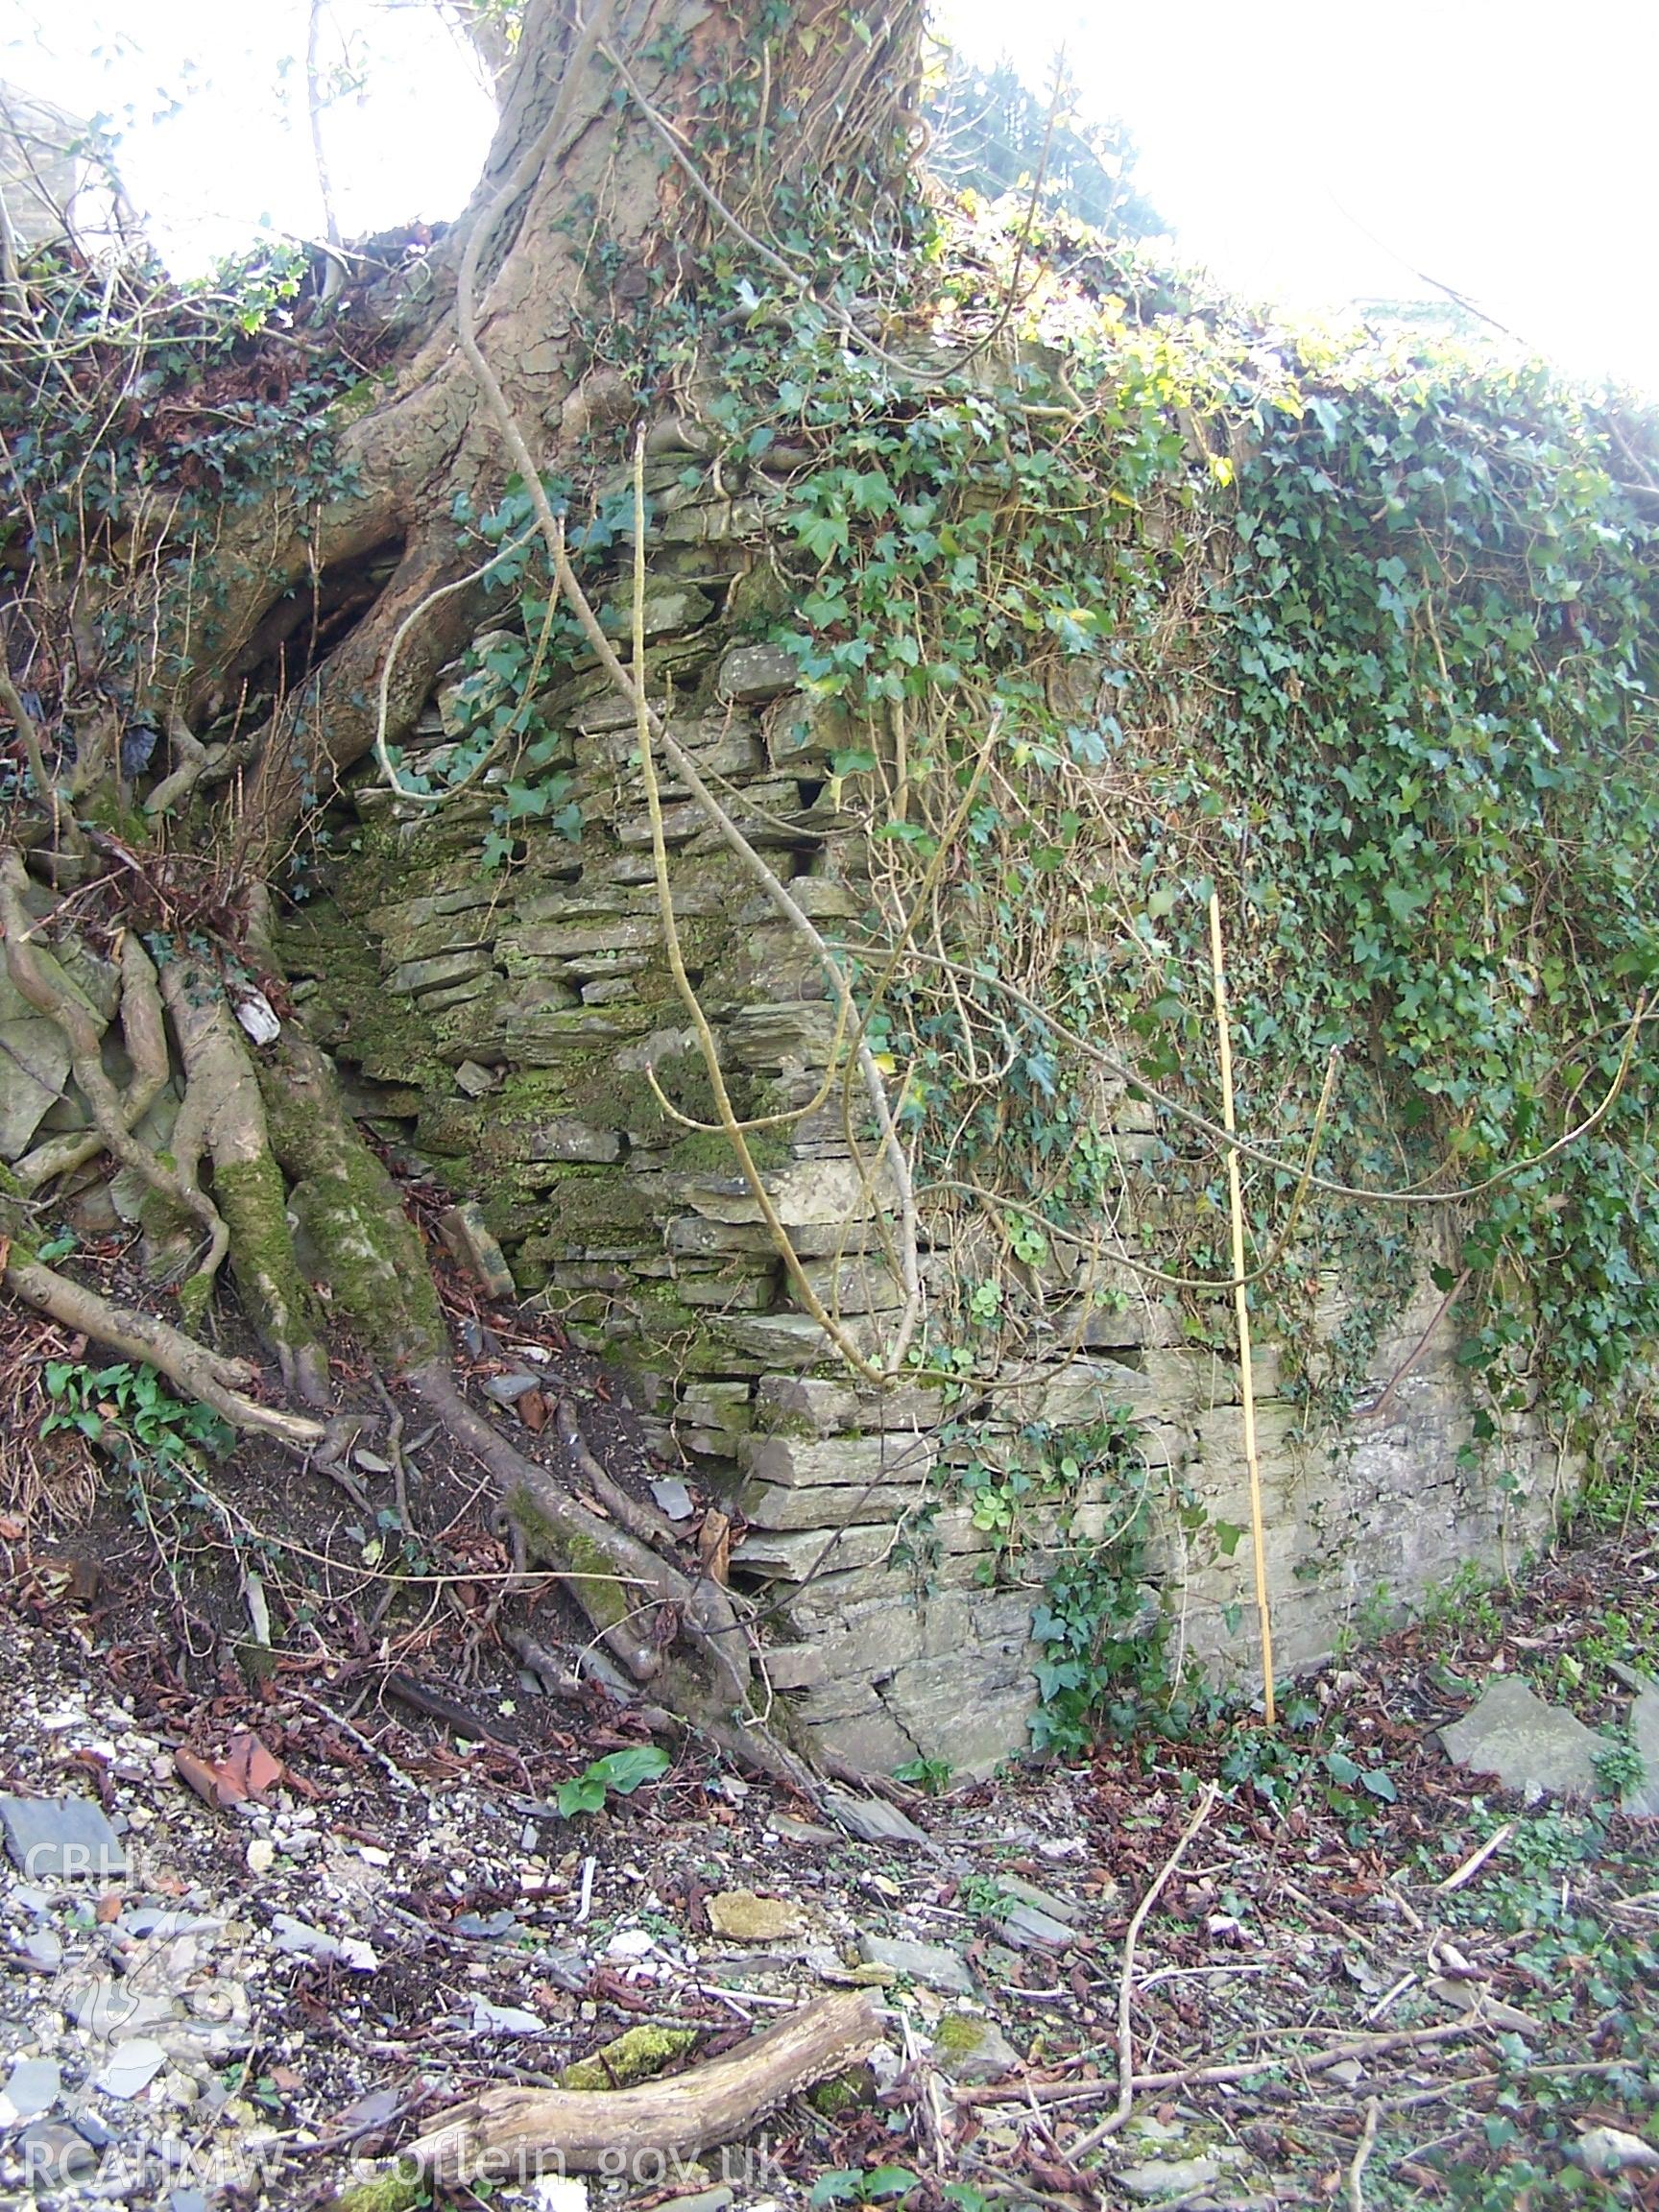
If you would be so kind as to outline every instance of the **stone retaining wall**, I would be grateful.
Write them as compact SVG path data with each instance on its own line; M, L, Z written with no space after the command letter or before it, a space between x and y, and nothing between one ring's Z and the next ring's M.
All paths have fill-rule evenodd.
M1185 1647L1221 1666L1255 1664L1249 1541L1226 1538L1248 1522L1237 1368L1184 1344L1180 1316L1128 1273L1105 1286L1058 1272L1048 1286L1055 1355L962 1402L915 1386L881 1397L853 1383L801 1310L721 1136L686 1130L653 1095L647 1069L685 1116L709 1118L709 1086L665 961L631 718L593 670L565 683L541 702L585 820L579 842L532 820L510 869L485 873L478 851L496 796L486 787L438 813L360 783L358 860L337 869L334 898L286 929L283 949L310 1023L358 1088L358 1111L475 1200L516 1280L629 1370L658 1443L744 1517L732 1572L764 1601L774 1684L826 1748L880 1767L926 1755L979 1768L1022 1746L1033 1698L1031 1608L1066 1546L1105 1536L1122 1505L1122 1469L1085 1470L1070 1520L1037 1495L1012 1550L974 1522L963 1473L1035 1433L1087 1431L1129 1407L1159 1529L1152 1575ZM854 934L867 906L868 847L829 762L849 738L838 709L798 696L789 656L745 637L768 611L758 503L721 495L665 445L695 444L669 424L655 440L650 677L679 735L809 914L831 934ZM1492 1465L1462 1465L1470 1416L1444 1319L1379 1420L1335 1442L1309 1443L1265 1355L1260 1413L1280 1666L1325 1655L1350 1627L1420 1596L1465 1561L1513 1556L1547 1519L1557 1466L1529 1415L1515 1416L1502 1455L1513 1482L1500 1503ZM667 781L662 796L683 944L742 1114L760 1114L811 1098L834 1027L821 975L684 789ZM872 1344L898 1301L870 1189L849 1157L838 1095L784 1133L756 1138L775 1202L819 1294ZM407 759L410 772L442 764L489 672L441 686ZM1157 1153L1149 1110L1103 1091L1100 1119L1128 1164ZM1429 1290L1378 1351L1380 1385L1414 1346L1440 1301ZM958 1263L945 1220L931 1221L925 1267L935 1286Z

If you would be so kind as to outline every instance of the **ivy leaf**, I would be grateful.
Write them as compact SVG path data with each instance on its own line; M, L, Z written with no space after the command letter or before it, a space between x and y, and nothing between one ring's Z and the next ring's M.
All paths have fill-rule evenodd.
M806 550L825 563L849 550L850 539L848 518L843 515L802 515L793 518L792 526Z
M532 786L517 782L510 782L504 786L505 819L510 822L526 818L540 818L545 815L552 796L546 785Z
M895 2166L880 2167L863 2177L859 2193L865 2200L872 2201L902 2196L918 2186L918 2176L913 2171Z
M671 1763L668 1754L661 1746L650 1744L628 1747L597 1760L585 1772L598 1778L602 1786L620 1795L630 1795L643 1784L658 1778L668 1769Z

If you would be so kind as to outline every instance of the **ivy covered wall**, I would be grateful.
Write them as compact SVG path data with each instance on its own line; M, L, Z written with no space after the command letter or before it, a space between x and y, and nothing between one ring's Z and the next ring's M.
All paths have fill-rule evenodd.
M849 363L804 316L650 433L645 619L651 685L681 741L853 972L918 1174L927 1323L894 1390L850 1379L796 1292L713 1118L709 1079L665 958L635 729L577 637L557 628L529 697L546 606L527 559L498 621L442 687L398 772L406 799L367 778L329 905L301 910L286 950L315 974L322 1031L367 1080L363 1106L478 1199L518 1279L637 1375L662 1444L744 1516L733 1569L765 1598L805 1724L857 1758L989 1760L1036 1732L1066 1743L1104 1706L1127 1720L1172 1695L1186 1659L1253 1663L1247 1516L1205 914L1213 885L1228 917L1272 1581L1282 1664L1295 1666L1384 1621L1468 1564L1498 1573L1547 1529L1651 1332L1651 1214L1640 1184L1652 1084L1641 1039L1653 950L1647 526L1579 403L1537 375L1263 348L1202 318L1146 317L1070 288L1053 306L1065 333L997 348L965 373ZM819 1298L877 1366L901 1304L892 1214L823 977L683 784L667 783L661 824L683 951L783 1226ZM589 586L618 634L628 625L626 466L587 496ZM512 723L528 763L435 808ZM511 536L514 500L482 527Z
M1659 1297L1648 1001L1658 969L1653 685L1659 442L1649 418L1548 376L1400 337L1279 332L1057 216L1013 231L983 211L935 208L878 244L850 233L815 293L774 286L714 251L699 282L663 299L577 303L587 371L565 414L582 467L548 483L605 634L627 650L637 614L647 692L727 823L662 755L655 819L635 719L529 544L524 488L453 514L457 564L491 562L491 609L408 742L313 800L281 875L281 948L303 1016L352 1077L364 1117L476 1207L477 1251L634 1371L663 1446L734 1508L733 1572L756 1589L804 1724L865 1756L990 1758L1025 1735L1075 1744L1095 1720L1167 1713L1189 1654L1253 1663L1209 899L1224 916L1280 1658L1292 1665L1380 1621L1472 1558L1495 1570L1538 1537L1585 1459L1632 1448ZM275 397L245 357L283 298L267 275L221 330L190 305L137 413L17 421L12 466L39 531L71 536L90 436L110 516L166 510L209 547L216 505L273 476L298 513L337 495L331 436L366 387L326 347ZM202 590L212 563L180 552L110 650L109 684L138 693L169 594ZM229 755L276 697L304 735L309 661L284 642L226 709ZM293 636L322 653L384 582L375 550L319 585ZM854 1047L885 1089L915 1205L877 1143ZM632 440L643 425L644 588L635 607ZM733 829L790 897L805 936L733 846ZM112 525L98 544L112 591L129 546ZM741 1171L721 1115L743 1124L756 1182Z

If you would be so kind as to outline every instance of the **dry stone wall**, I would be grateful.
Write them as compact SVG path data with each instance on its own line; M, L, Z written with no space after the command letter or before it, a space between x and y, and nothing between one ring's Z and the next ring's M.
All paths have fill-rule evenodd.
M665 961L632 719L593 669L578 670L541 702L584 819L579 840L530 821L508 868L487 873L478 854L497 794L488 784L437 810L363 781L331 896L287 926L283 950L309 1024L339 1059L372 1125L434 1166L465 1205L454 1233L478 1264L547 1305L627 1370L659 1447L741 1517L731 1570L758 1603L773 1687L822 1747L877 1767L927 1756L980 1769L1023 1746L1034 1697L1031 1609L1068 1547L1110 1538L1123 1504L1121 1471L1084 1466L1069 1501L1033 1495L1012 1543L977 1524L963 1483L971 1464L1016 1460L1022 1437L1094 1431L1128 1410L1156 1528L1145 1618L1163 1607L1182 1647L1220 1667L1255 1663L1238 1369L1184 1340L1180 1315L1138 1281L1056 1274L1048 1288L1055 1352L953 1400L919 1383L882 1394L854 1382L802 1310L722 1137L689 1129L653 1094L650 1070L680 1116L709 1118L709 1085ZM667 424L655 439L649 680L678 736L825 933L854 937L869 904L869 847L830 762L849 737L836 708L797 694L791 657L752 635L776 609L757 507L685 476L694 437ZM1514 1415L1500 1451L1506 1482L1461 1463L1470 1415L1442 1317L1378 1417L1338 1440L1309 1438L1267 1350L1258 1382L1276 1630L1282 1667L1325 1655L1356 1623L1410 1601L1470 1559L1494 1567L1539 1532L1560 1470L1530 1414ZM741 1113L760 1114L812 1098L835 1028L822 975L683 789L668 781L661 795L683 945ZM838 1094L784 1132L756 1138L773 1198L819 1295L873 1346L900 1297L881 1245L878 1191L853 1162ZM489 637L431 702L407 763L437 774L488 692ZM1157 1157L1147 1107L1103 1093L1100 1119L1128 1165ZM1429 1289L1377 1351L1378 1391L1423 1338L1439 1298ZM928 1215L924 1267L935 1289L962 1263L946 1214Z

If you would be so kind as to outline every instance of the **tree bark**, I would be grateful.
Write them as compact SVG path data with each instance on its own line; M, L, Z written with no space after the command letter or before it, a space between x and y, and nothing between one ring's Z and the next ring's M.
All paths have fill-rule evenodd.
M651 0L624 40L608 0L592 0L599 43L585 47L571 0L530 0L492 148L472 201L445 239L435 268L444 312L397 377L387 400L343 434L340 460L360 477L362 493L314 517L290 517L276 555L253 527L239 532L227 565L239 581L209 649L217 668L230 664L275 600L322 569L397 541L399 565L370 616L331 657L308 697L273 724L250 790L241 848L250 865L269 865L301 812L370 751L375 737L374 680L394 633L411 611L471 565L449 518L457 499L487 508L511 466L456 334L453 293L464 256L477 256L477 340L543 473L575 464L594 417L577 387L589 366L589 328L677 284L686 245L722 222L691 187L674 148L694 146L708 84L744 75L765 79L775 104L797 103L759 157L722 173L724 217L765 224L766 202L781 180L802 191L820 179L839 197L891 193L906 148L892 123L913 108L921 22L920 0L902 0L871 40L854 35L844 0L791 10L786 30L762 40L751 6L710 11L699 0ZM476 626L482 586L437 602L401 650L384 734L395 745L408 733L440 668ZM604 376L606 407L631 417L647 396L619 390L614 371ZM211 667L192 686L199 712L217 681ZM509 190L529 155L533 175L520 190ZM592 249L604 244L602 281Z
M316 1407L328 1404L327 1365L314 1302L299 1269L287 1222L285 1190L272 1148L258 1083L246 1043L216 976L191 959L170 961L162 975L162 990L180 1054L187 1088L172 1143L177 1168L193 1189L202 1153L211 1157L215 1198L227 1223L232 1270L246 1309L261 1337L276 1358L285 1390Z
M881 2022L871 1993L841 1992L810 2002L737 2050L670 2080L609 2093L505 2089L489 2091L454 2109L412 2146L410 2154L423 2174L442 2186L487 2178L527 2178L546 2164L572 2172L661 2176L664 2162L738 2139L791 2096L848 2068L881 2039Z

